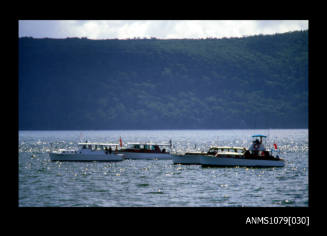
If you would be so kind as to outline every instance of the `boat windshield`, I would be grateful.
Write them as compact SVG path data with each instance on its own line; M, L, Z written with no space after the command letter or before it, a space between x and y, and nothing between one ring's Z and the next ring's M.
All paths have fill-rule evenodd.
M210 148L208 152L209 155L214 155L220 150L217 148Z

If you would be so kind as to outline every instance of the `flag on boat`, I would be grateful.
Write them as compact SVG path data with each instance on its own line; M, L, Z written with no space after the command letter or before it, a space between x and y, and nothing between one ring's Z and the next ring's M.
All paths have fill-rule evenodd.
M277 151L277 144L274 144L274 147Z
M124 146L122 145L122 141L121 136L119 141L120 143L120 147Z

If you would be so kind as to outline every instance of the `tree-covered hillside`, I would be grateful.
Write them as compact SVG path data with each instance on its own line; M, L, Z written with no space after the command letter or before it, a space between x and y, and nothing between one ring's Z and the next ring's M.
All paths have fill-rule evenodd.
M155 39L105 40L91 40L83 38L47 39L19 38L19 129L167 129L252 128L306 128L308 121L308 31L298 31L282 34L253 36L244 38L163 40Z

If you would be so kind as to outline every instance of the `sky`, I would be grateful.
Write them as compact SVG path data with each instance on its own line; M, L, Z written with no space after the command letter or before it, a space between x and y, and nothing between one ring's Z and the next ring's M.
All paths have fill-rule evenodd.
M19 20L19 37L50 38L85 37L89 39L113 39L142 38L150 38L152 37L161 39L200 38L221 38L240 37L263 34L263 35L290 32L288 31L308 30L309 20Z

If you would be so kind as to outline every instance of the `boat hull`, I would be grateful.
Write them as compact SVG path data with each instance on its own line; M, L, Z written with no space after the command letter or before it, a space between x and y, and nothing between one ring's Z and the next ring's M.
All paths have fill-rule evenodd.
M282 167L285 165L284 160L259 160L255 159L235 158L216 157L214 156L201 156L200 161L201 165L205 167L208 166L229 167L235 166L246 167Z
M178 164L193 165L200 164L200 157L202 156L196 155L172 155L173 157L172 162L173 160L173 164Z
M123 155L119 154L99 154L95 155L79 154L73 154L53 153L49 153L50 159L52 161L100 161L109 162L122 161L123 159Z
M119 152L122 154L124 159L141 160L172 160L172 155L168 153L145 153L127 152Z

